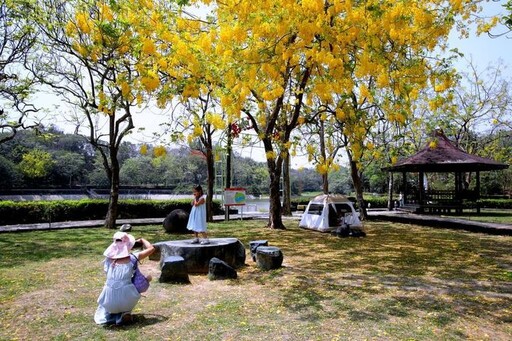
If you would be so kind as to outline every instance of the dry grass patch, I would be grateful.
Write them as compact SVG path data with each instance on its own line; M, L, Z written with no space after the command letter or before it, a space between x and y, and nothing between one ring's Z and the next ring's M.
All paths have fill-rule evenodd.
M249 340L256 338L282 340L431 340L435 339L508 340L512 335L512 237L487 235L406 225L375 222L366 223L367 237L341 239L327 234L299 229L295 221L288 222L288 230L275 231L264 228L265 222L256 220L209 224L211 237L237 237L247 246L246 266L238 270L238 280L211 281L204 275L193 275L189 285L174 285L155 282L136 308L137 323L127 327L101 327L94 324L92 318L104 278L101 265L101 253L108 244L112 232L101 229L85 229L5 234L0 235L0 243L3 253L0 263L0 340L24 340L28 339L59 340ZM249 256L248 241L262 239L281 248L284 254L283 268L266 272L259 270ZM188 238L182 235L167 235L160 226L136 227L134 234L155 241ZM143 271L159 278L158 262L146 261L142 266Z

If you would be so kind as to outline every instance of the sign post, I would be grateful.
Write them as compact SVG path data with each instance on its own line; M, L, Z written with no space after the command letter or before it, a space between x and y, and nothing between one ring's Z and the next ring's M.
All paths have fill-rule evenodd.
M229 220L229 210L231 206L246 206L246 192L245 188L235 187L233 188L226 188L224 191L224 205L226 208L226 220ZM241 220L243 217L243 207L241 215Z

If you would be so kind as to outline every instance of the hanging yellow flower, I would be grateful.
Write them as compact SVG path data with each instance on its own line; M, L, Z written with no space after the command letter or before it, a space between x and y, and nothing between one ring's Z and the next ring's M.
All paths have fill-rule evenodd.
M87 34L91 33L92 29L92 25L87 14L86 14L82 12L78 12L76 16L76 24L81 32L85 34Z
M140 154L143 155L147 155L148 151L148 145L146 144L142 144L140 148Z
M156 47L152 39L146 38L143 42L142 51L147 55L154 55L156 51Z
M148 71L147 75L143 77L142 78L141 80L142 84L147 91L150 92L154 91L160 85L160 81L158 77L154 71Z

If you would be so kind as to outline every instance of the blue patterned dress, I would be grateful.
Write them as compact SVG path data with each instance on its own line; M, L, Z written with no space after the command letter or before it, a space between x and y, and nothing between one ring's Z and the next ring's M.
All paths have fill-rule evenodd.
M94 316L94 319L97 324L120 324L122 317L125 313L130 313L138 302L141 296L133 284L131 280L133 276L134 270L132 263L120 264L115 263L107 257L104 262L104 268L107 278L105 284L101 293L97 300L98 306Z

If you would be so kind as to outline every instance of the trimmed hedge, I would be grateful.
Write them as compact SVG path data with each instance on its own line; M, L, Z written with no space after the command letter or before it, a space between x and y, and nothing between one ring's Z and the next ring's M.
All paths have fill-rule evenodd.
M34 201L17 202L11 201L0 201L0 225L22 224L48 222L83 220L98 220L105 219L108 208L108 200L92 199L87 199L83 200ZM188 212L191 210L190 200L120 200L118 208L118 219L166 217L172 211L176 209L182 209ZM214 200L213 204L214 210L214 214L222 214L221 206L219 201Z
M387 197L377 196L367 196L363 198L366 203L368 208L387 208L388 204L388 199Z
M512 199L480 199L479 202L479 206L483 208L507 209L512 209Z
M480 199L478 202L480 207L484 208L507 209L512 209L512 199ZM368 207L373 208L387 208L388 202L388 198L381 196L365 196L364 199ZM297 205L307 205L310 199L311 198L297 198L292 200L292 209L296 211ZM351 201L355 202L355 198L349 197Z
M25 224L47 222L89 220L98 220L105 219L108 207L108 200L92 199L78 200L38 201L25 201L21 202L9 201L0 201L0 225ZM182 209L190 213L191 208L190 200L119 200L118 219L152 218L157 217L165 218L170 212L176 209ZM512 209L512 199L480 199L479 203L481 208ZM387 208L387 197L370 196L365 198L366 203L372 208ZM292 203L292 210L296 210L298 205L307 205L311 198L293 198ZM220 201L214 200L213 204L215 215L223 214Z

